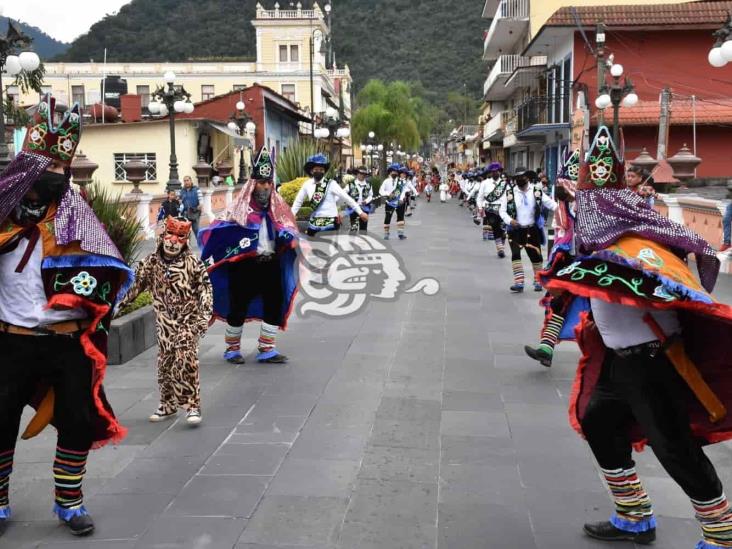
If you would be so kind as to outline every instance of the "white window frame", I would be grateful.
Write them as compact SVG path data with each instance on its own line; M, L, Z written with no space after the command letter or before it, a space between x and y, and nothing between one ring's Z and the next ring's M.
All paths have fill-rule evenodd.
M201 87L201 100L204 101L212 99L216 96L215 89L215 84L202 84ZM209 93L204 93L204 88L211 88L211 92Z
M281 95L289 100L294 103L297 103L297 88L296 84L292 83L284 83L280 85L280 93ZM288 97L289 96L285 94L284 89L285 86L292 86L293 89L292 98Z

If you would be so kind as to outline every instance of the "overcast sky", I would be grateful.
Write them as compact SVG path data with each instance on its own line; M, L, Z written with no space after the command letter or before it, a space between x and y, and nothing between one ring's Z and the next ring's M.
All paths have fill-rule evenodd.
M66 0L62 2L56 2L49 0L0 0L0 11L2 15L23 21L39 28L52 37L63 42L69 42L78 36L87 32L93 23L103 18L105 14L115 12L123 5L127 4L131 0Z

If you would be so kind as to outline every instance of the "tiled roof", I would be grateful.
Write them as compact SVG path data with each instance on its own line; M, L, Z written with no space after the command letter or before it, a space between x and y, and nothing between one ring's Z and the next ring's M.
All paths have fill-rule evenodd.
M700 125L732 124L732 100L724 99L699 99L696 103L696 123ZM660 117L660 105L658 101L639 101L637 105L631 108L620 108L620 125L635 126L658 125ZM691 100L675 100L671 104L671 125L692 125L694 120L694 110Z
M610 27L686 26L712 25L718 27L725 22L728 12L732 11L732 1L698 1L678 4L630 5L581 6L560 8L550 17L544 26L574 26L579 22L580 26L595 27L600 20Z

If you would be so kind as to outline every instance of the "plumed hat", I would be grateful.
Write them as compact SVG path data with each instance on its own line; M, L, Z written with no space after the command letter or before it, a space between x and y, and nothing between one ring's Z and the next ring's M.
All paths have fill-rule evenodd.
M503 167L501 163L499 162L493 162L487 166L487 172L499 171L503 171Z
M262 146L257 154L252 173L251 178L256 180L265 181L271 181L274 176L274 164L266 146Z
M47 92L40 102L28 128L22 149L23 151L37 154L51 159L68 166L70 165L80 140L81 128L81 119L79 103L75 103L70 110L66 112L61 122L57 127L54 123L55 99L51 94Z
M310 175L311 171L315 166L319 166L323 167L327 171L330 167L330 163L327 157L323 153L319 153L309 157L304 167L304 170L306 174Z

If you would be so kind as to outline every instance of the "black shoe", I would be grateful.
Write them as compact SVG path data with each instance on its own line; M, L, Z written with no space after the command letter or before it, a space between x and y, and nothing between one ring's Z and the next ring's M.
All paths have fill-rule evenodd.
M501 251L499 251L497 255L499 256L497 257L502 259L506 257L506 256L505 252Z
M524 291L524 287L523 285L515 284L510 287L510 291L513 293L521 293Z
M529 346L525 346L524 349L527 355L531 358L539 362L544 366L551 367L553 355L542 349L535 349Z
M640 545L647 545L655 541L655 527L646 531L637 533L624 531L617 528L609 521L605 521L594 523L588 523L583 526L584 533L593 538L604 541L630 541Z
M90 535L94 530L94 524L92 518L87 514L80 515L77 515L66 521L62 519L60 521L68 527L73 535L78 536L83 536Z
M282 364L287 363L289 359L286 355L280 354L264 359L258 359L259 363Z

